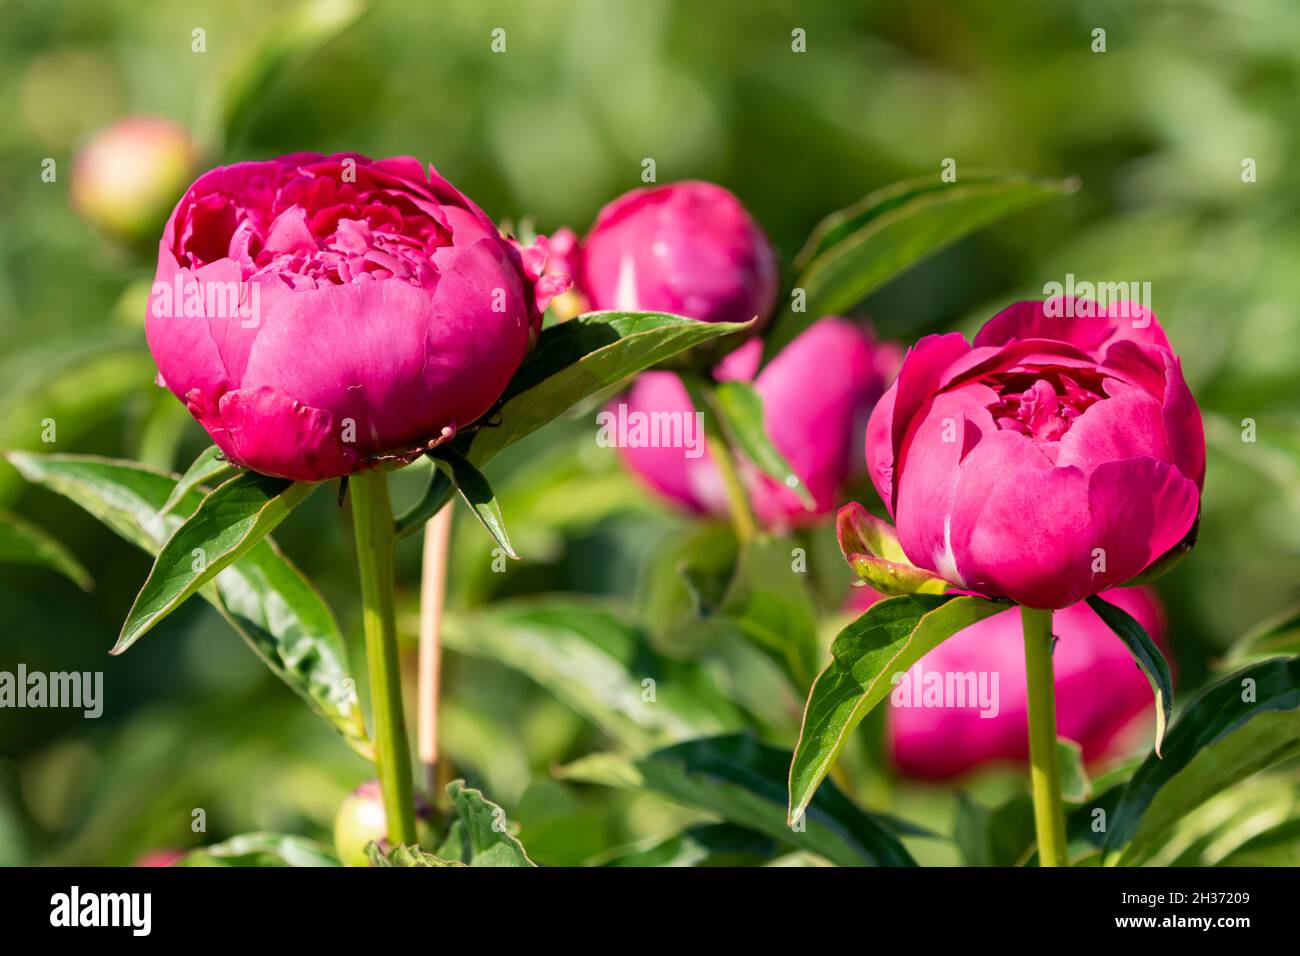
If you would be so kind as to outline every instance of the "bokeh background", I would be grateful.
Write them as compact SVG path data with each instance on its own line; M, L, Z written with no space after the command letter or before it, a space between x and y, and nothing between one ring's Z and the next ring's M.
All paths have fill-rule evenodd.
M1073 273L1079 279L1145 281L1205 413L1210 452L1199 548L1161 586L1181 688L1195 689L1240 634L1295 601L1300 572L1300 133L1300 7L1288 0L822 3L769 0L502 0L146 3L0 0L0 223L0 447L100 453L182 469L207 442L177 403L155 385L141 325L155 251L109 239L81 219L68 200L73 157L94 132L130 114L162 115L191 131L205 166L302 150L414 155L430 161L496 218L584 230L602 203L639 184L643 158L655 159L659 180L711 178L738 193L788 262L820 217L895 179L938 171L941 161L1079 178L1080 190L964 240L875 293L858 312L901 341L938 328L971 328L1002 305ZM0 863L128 864L150 849L190 846L261 828L325 838L340 800L369 770L263 666L208 606L193 601L122 658L106 656L150 562L90 517L0 465L0 505L54 532L91 571L90 592L44 570L0 565L0 670L104 670L105 710L98 721L65 710L0 711ZM464 519L455 528L449 602L457 614L513 597L556 592L595 596L635 608L666 647L683 638L675 624L672 563L687 537L710 533L648 499L595 440L591 413L551 426L493 464L490 473L524 562L494 573L489 539ZM601 731L520 673L484 657L449 654L444 740L458 771L506 806L539 863L579 863L676 825L686 814L655 797L562 783L550 768L611 745ZM275 536L321 587L355 645L360 627L349 524L331 494L316 494ZM951 790L897 781L866 744L852 768L867 803L949 832ZM714 647L720 674L738 697L761 699L773 682L761 663ZM820 586L832 610L848 581L827 534L816 535ZM409 640L418 578L418 538L399 551L399 581ZM766 733L788 749L799 702L778 698ZM996 772L961 784L979 794L1009 786ZM403 473L394 493L413 498L424 477ZM44 418L57 420L57 446L41 444ZM194 807L207 810L207 833L190 832ZM807 31L807 53L790 52L793 28ZM492 29L505 29L506 53L491 52ZM1257 442L1242 442L1243 418L1255 421ZM205 30L206 52L192 51L193 29ZM951 847L926 850L935 862L954 859ZM1257 181L1242 182L1244 159L1254 159ZM1092 52L1096 28L1106 30L1106 52ZM56 182L41 181L45 159L55 160Z

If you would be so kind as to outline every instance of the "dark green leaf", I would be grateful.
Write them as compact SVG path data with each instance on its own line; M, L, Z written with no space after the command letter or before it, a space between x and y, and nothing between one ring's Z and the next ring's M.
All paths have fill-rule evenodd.
M174 866L190 867L336 867L341 865L333 852L321 844L300 836L265 832L239 835L221 843L189 851Z
M1189 703L1165 739L1163 759L1152 753L1135 772L1109 822L1106 844L1106 862L1139 863L1174 822L1220 791L1262 769L1300 754L1300 658L1265 660L1210 685Z
M207 448L197 457L177 483L171 495L160 510L164 514L170 512L189 491L203 485L210 484L213 479L227 477L236 467L223 457L220 448L214 445Z
M42 529L8 512L0 512L0 563L20 564L46 568L62 574L83 590L89 590L93 584L88 572L62 544Z
M857 203L826 218L814 231L794 264L800 271L792 286L805 291L804 311L794 313L789 296L775 320L765 346L764 364L820 316L844 312L906 268L964 236L1023 209L1075 190L1078 185L1070 181L1047 180L1016 173L965 172L952 184L931 176L903 181L873 192Z
M423 528L424 524L452 499L456 491L452 481L442 469L434 467L431 471L425 490L419 499L396 519L396 531L399 539Z
M868 712L891 692L893 675L904 673L933 648L971 624L1005 610L1007 605L979 598L921 594L891 598L877 603L839 634L831 649L833 660L812 684L789 776L789 819L796 819L808 804L840 752L850 732Z
M1155 755L1160 756L1166 728L1172 712L1172 679L1168 665L1160 649L1146 633L1140 623L1123 609L1109 603L1097 595L1086 599L1089 605L1109 628L1120 637L1151 683L1156 701Z
M507 386L497 426L473 431L465 457L480 467L494 455L568 411L582 401L599 394L659 362L710 340L749 329L751 323L708 323L671 314L647 312L592 312L543 330L536 347Z
M158 553L153 568L129 612L112 654L121 654L163 618L260 541L318 486L314 484L294 482L246 471L224 483L203 499L192 515L174 531Z
M667 837L658 837L606 854L598 864L607 867L669 867L748 866L760 865L778 855L781 845L777 840L752 830L727 823L695 825Z
M739 451L761 472L780 482L795 493L809 510L816 505L806 486L794 472L782 454L774 445L766 429L762 398L753 386L744 381L727 381L717 384L713 391L714 405L731 445Z
M770 837L792 847L817 854L839 865L916 865L888 823L860 809L831 783L820 789L795 828L786 824L786 772L791 755L742 733L679 743L635 760L605 753L578 761L561 771L565 777L606 785L653 790L677 802Z
M270 538L261 541L198 593L213 604L270 668L363 755L369 755L370 747L352 679L349 675L344 640L332 613L312 584L279 551ZM154 555L199 504L202 496L194 490L186 494L171 514L159 513L174 487L175 479L134 463L87 456L47 455L11 452L8 458L26 478L70 499L131 543Z
M458 452L449 446L443 446L430 453L440 471L447 475L454 487L482 525L510 558L518 559L507 534L499 505L490 485L482 474Z
M463 781L456 780L446 786L453 805L453 819L447 836L436 855L442 859L474 867L535 867L514 833L503 808L489 800L478 790L466 787Z

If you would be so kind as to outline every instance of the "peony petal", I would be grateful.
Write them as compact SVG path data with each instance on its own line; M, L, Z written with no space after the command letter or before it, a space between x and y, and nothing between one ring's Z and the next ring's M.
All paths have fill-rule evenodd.
M330 413L295 401L276 389L262 387L228 392L220 399L219 408L222 427L212 431L212 437L232 461L243 464L255 464L259 472L302 481L319 481L348 474L356 469L358 454L342 440L343 436Z
M1088 484L1088 500L1092 518L1090 564L1095 567L1097 548L1105 559L1104 570L1094 575L1090 593L1125 582L1135 576L1180 541L1192 526L1199 510L1199 492L1196 485L1176 468L1163 461L1143 457L1103 462L1091 472Z

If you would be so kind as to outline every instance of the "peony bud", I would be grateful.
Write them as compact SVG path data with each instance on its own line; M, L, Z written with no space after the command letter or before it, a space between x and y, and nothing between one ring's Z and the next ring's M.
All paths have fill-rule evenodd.
M373 161L355 154L302 154L209 170L187 190L164 230L146 321L147 339L164 384L182 401L232 462L260 472L310 482L341 476L389 459L414 457L488 413L519 366L540 323L545 300L564 288L568 279L547 272L544 243L525 251L503 238L485 214L433 170L408 157Z
M364 867L369 865L365 848L372 842L377 843L386 852L391 848L387 838L387 824L381 789L378 781L372 780L359 785L342 803L336 816L334 828L335 849L340 860L346 866ZM419 839L422 844L429 843L432 837L432 809L417 793L414 800Z
M142 243L154 236L197 168L198 158L193 142L186 129L168 120L152 117L131 117L118 122L97 133L75 158L72 171L70 193L73 205L86 220L110 236L126 243Z
M693 181L630 191L604 207L582 244L577 257L577 281L592 309L665 311L709 322L744 322L757 317L761 325L771 314L779 287L775 256L766 238L736 197L722 187L706 182Z
M957 587L1012 600L1034 608L1062 608L1133 579L1185 539L1197 518L1205 467L1205 442L1200 414L1163 330L1150 312L1132 303L1118 303L1105 310L1086 300L1055 300L1014 304L988 322L969 345L959 333L924 337L908 352L896 382L876 407L867 430L866 455L871 478L895 520L901 546L912 564L939 575Z

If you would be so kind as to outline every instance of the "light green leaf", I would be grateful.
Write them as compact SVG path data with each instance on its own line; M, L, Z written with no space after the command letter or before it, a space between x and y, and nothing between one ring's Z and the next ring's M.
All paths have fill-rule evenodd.
M426 868L461 867L466 865L458 861L449 861L423 850L417 846L399 845L386 855L378 844L371 842L366 846L366 855L370 866L381 868Z
M89 590L93 583L88 572L62 544L42 529L8 512L0 512L0 563L20 564L46 568L62 574L83 590Z
M695 825L665 837L656 837L605 854L595 862L603 867L689 867L712 866L755 866L770 860L780 853L780 844L773 838L746 828L727 823Z
M814 231L794 263L799 272L792 286L805 291L804 311L794 312L788 295L765 343L764 364L819 317L845 311L916 262L975 231L1019 211L1078 189L1075 182L1037 178L1014 172L964 172L955 183L945 183L933 175L903 181L873 192L857 203L827 217Z
M741 717L704 670L691 663L671 660L655 653L646 635L625 616L607 604L573 598L539 598L500 603L466 614L449 614L444 620L443 638L447 647L461 653L496 660L530 677L625 746L638 751L672 741L733 729L741 724Z
M214 445L201 452L180 479L168 499L159 511L164 514L170 512L189 491L210 483L215 479L227 477L236 469L234 465L223 457L220 448Z
M733 824L761 833L792 847L817 854L842 866L905 866L916 865L888 822L862 810L832 784L819 791L797 827L787 826L785 810L787 751L768 746L743 733L683 742L636 759L607 755L581 760L561 770L565 778L634 789L648 789Z
M204 497L195 511L165 542L146 581L131 607L112 654L121 654L173 610L260 541L318 486L244 471Z
M843 747L848 736L866 714L891 692L893 675L902 674L936 646L968 626L1007 609L1008 605L979 598L921 594L891 598L875 604L839 634L831 649L833 660L812 684L789 776L789 819L794 820L804 811Z
M1109 821L1105 853L1107 863L1134 864L1142 861L1176 821L1221 791L1260 770L1300 754L1300 657L1265 661L1228 676L1204 689L1185 709L1165 739L1163 758L1152 753L1134 773Z
M1160 756L1166 728L1172 712L1172 679L1168 665L1160 649L1146 633L1141 624L1123 609L1109 603L1098 596L1087 597L1088 604L1102 620L1124 643L1151 683L1156 702L1155 755Z
M1265 621L1241 637L1232 647L1223 663L1229 666L1239 666L1246 661L1270 656L1300 654L1300 604L1289 608Z
M336 867L341 865L331 850L317 842L300 836L265 832L257 832L237 836L218 844L189 851L173 865L185 867Z
M1091 784L1084 763L1081 745L1066 738L1057 738L1058 764L1060 770L1063 799L1071 803L1082 803L1091 796Z
M507 534L500 507L488 481L465 457L451 447L443 446L430 453L437 466L448 478L480 523L509 557L518 559Z
M453 803L453 819L447 836L436 855L442 859L474 867L532 867L536 865L528 856L506 817L504 809L486 798L481 791L466 787L463 781L457 780L448 784L447 791Z
M259 542L198 593L215 606L271 670L341 734L354 749L368 758L371 751L349 667L344 640L332 613L312 584L283 556L269 537ZM159 513L176 484L174 478L133 463L89 456L49 455L9 452L9 461L29 480L70 499L128 541L154 556L203 499L195 490L185 495L170 514Z
M781 483L794 492L808 509L813 509L815 504L806 486L794 472L784 457L771 440L766 428L762 398L753 386L746 382L733 380L719 383L712 389L713 404L732 446L743 454L758 470Z

